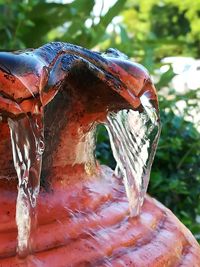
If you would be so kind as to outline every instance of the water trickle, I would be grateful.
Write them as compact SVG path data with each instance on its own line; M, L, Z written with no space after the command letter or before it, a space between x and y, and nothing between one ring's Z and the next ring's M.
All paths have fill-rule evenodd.
M142 95L140 99L143 108L142 112L129 109L121 110L117 112L110 112L107 117L106 127L108 131L114 158L117 162L116 173L120 173L123 177L126 192L129 202L131 216L137 216L143 203L149 180L150 172L160 131L159 117L158 112L152 105L146 95Z
M42 154L44 149L43 132L43 118L42 114L34 114L30 115L25 115L19 119L13 119L9 118L8 123L10 128L14 165L17 173L18 179L18 193L16 207L16 221L18 229L18 243L17 252L20 257L24 257L31 253L31 233L32 235L36 224L36 213L35 209L40 186L40 177L42 158Z

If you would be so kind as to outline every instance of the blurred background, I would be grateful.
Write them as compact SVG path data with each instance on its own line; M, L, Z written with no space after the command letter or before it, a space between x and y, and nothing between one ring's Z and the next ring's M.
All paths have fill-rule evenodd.
M149 193L170 208L193 233L200 242L200 122L200 7L200 0L159 0L82 0L54 1L24 0L20 1L0 0L0 50L14 50L40 46L46 42L55 41L62 41L77 44L93 50L103 51L110 47L117 48L134 60L144 65L150 72L158 90L162 125L161 137L152 170L149 188ZM104 128L100 127L98 131L96 155L101 162L114 168L115 164L111 152L107 134Z

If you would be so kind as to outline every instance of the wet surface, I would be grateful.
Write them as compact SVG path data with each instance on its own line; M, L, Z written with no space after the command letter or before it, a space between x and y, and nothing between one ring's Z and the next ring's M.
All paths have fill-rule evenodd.
M132 253L152 240L164 228L169 228L166 233L162 233L158 242L163 242L165 236L170 243L179 236L179 232L170 237L170 223L164 226L167 212L148 199L140 215L149 180L150 171L158 140L160 127L157 97L147 71L139 64L133 63L118 51L112 49L102 54L69 44L59 43L51 43L35 50L16 53L0 53L0 113L2 120L0 124L0 133L3 138L0 143L5 160L1 160L0 182L1 200L4 205L0 222L0 236L2 240L0 247L0 255L3 266L45 266L141 266L143 265L133 265ZM110 170L99 165L94 156L96 126L101 123L105 125L109 133L113 154L117 163L115 174ZM7 122L10 128L13 162L10 151L9 134ZM189 242L181 233L180 246ZM180 249L174 257L174 262L178 261L183 249ZM17 175L13 174L13 164ZM16 258L16 252L20 259Z

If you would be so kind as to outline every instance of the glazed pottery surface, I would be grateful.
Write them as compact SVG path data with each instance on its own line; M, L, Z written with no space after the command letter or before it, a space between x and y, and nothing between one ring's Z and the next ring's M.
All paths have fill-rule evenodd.
M132 62L117 50L111 49L104 53L93 52L75 45L60 43L52 43L35 50L12 53L0 53L0 155L0 267L22 266L39 267L129 266L138 267L200 267L200 246L190 232L167 208L146 194L151 166L159 137L160 125L156 92L147 71L140 65ZM108 167L100 165L95 158L95 132L98 124L104 124L108 130L114 156L117 162L117 168L115 172Z

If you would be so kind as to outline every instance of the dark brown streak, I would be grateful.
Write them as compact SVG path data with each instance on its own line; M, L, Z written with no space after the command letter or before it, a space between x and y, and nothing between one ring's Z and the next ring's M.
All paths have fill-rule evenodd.
M9 69L3 64L1 62L1 66L2 66L4 67L0 67L0 70L5 73L9 75L12 75L13 77L13 75Z
M38 93L34 94L34 96L30 96L26 98L19 98L15 99L15 98L8 94L3 91L0 91L0 96L1 96L6 99L10 100L18 104L20 104L24 101L29 100L36 99L40 97L40 94Z

